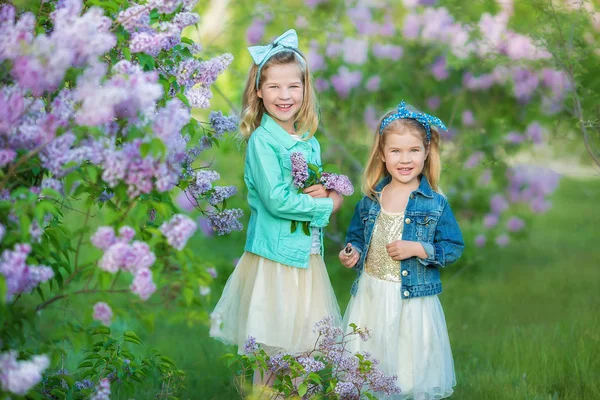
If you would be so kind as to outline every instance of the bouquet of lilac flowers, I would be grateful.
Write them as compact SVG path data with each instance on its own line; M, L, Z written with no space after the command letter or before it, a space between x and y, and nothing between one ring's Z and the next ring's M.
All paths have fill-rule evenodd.
M334 190L344 196L349 196L353 194L354 190L353 186L350 180L347 176L323 171L321 167L307 162L301 152L292 152L290 156L292 164L292 170L293 184L301 194L304 189L317 184L322 184L327 190ZM303 221L302 224L303 231L306 235L310 235L309 225L309 221ZM299 222L297 221L291 221L291 232L295 232Z

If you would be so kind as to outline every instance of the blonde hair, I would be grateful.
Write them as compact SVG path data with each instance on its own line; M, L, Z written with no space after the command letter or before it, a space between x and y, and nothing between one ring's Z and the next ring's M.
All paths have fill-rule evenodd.
M380 121L377 127L374 140L363 176L362 190L365 195L377 201L379 192L376 189L378 182L389 174L382 159L386 138L392 134L416 134L422 138L427 154L424 166L422 173L424 174L433 190L440 193L439 184L441 170L440 147L440 137L438 131L432 125L431 130L431 139L429 144L426 139L426 132L424 128L420 123L413 119L398 119L387 125L381 134L379 134L382 121L397 110L391 110Z
M319 123L318 114L318 105L311 74L306 60L298 57L305 58L293 50L278 53L274 55L266 62L261 71L258 87L260 87L266 78L266 72L271 66L289 64L295 63L300 68L304 90L304 96L303 103L295 118L294 122L299 133L309 132L308 139L312 137L316 131ZM249 72L243 96L242 111L240 121L240 132L247 141L251 135L260 124L263 115L266 111L262 100L258 95L256 86L256 78L258 71L258 66L253 64Z

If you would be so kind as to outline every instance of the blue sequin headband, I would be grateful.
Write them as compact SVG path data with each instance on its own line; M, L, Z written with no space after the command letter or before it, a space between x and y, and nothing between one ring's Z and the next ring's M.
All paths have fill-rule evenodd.
M259 85L260 73L265 63L273 56L278 53L285 51L292 51L296 53L300 56L300 61L304 64L304 58L298 49L298 37L296 32L294 29L290 29L274 40L271 44L264 46L253 46L248 48L248 50L255 63L258 67L256 78L256 88L258 91Z
M433 125L447 131L447 129L441 120L438 118L425 113L412 111L407 108L403 99L398 106L396 112L383 119L380 126L379 133L380 135L390 123L398 119L414 119L425 128L427 141L430 142L431 138L431 126Z

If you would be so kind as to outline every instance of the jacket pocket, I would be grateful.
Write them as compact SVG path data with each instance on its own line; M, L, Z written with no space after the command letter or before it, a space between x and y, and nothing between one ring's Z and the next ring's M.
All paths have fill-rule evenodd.
M430 215L423 216L419 216L415 218L416 222L416 230L418 241L433 242L435 230L438 222L438 217Z

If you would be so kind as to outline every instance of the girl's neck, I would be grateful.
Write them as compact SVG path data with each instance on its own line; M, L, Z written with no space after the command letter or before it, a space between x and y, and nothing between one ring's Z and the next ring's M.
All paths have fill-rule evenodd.
M417 190L420 184L420 177L408 183L403 183L392 179L388 185L386 186L388 191L392 191L398 194L406 194L408 195L414 191Z
M269 114L268 114L280 127L288 133L292 135L296 134L295 125L293 120L285 121L281 121Z

